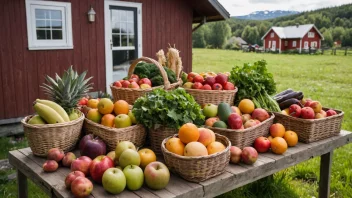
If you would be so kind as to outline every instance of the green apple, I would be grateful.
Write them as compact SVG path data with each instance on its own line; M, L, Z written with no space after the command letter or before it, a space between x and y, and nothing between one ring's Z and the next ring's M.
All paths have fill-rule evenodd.
M204 116L208 117L208 118L212 117L216 117L218 112L218 108L217 105L211 104L206 104L203 109L203 112Z
M132 111L130 110L128 114L128 115L130 118L132 122L132 124L136 124L137 122L135 117Z
M136 147L135 146L132 142L128 141L122 141L118 143L116 148L115 151L115 159L114 161L117 166L119 159L119 158L123 151L125 151L127 149L131 149L137 151Z
M159 190L165 188L169 182L170 178L170 174L169 170L166 165L160 162L156 161L154 162L152 162L147 165L144 171L144 174L146 185L150 188L154 190Z
M104 173L102 177L102 184L104 189L108 192L113 194L117 194L122 192L125 189L126 185L126 178L124 174L120 169L116 168L108 168Z
M142 170L139 166L133 165L129 165L124 168L123 172L126 178L127 186L128 189L131 190L137 190L142 187L144 180L144 174Z
M140 157L137 151L132 149L125 149L127 150L123 151L119 158L119 164L123 170L126 166L131 165L135 165L139 166L140 164Z
M191 82L186 82L183 86L183 88L186 88L191 89L193 85L193 83Z
M127 115L125 114L121 114L117 116L116 116L114 120L115 126L117 128L123 128L131 126L132 124L131 118Z

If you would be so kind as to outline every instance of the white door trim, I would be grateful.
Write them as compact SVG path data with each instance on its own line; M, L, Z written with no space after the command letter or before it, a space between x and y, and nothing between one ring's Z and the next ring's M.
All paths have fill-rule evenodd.
M104 3L104 14L105 36L105 44L106 76L106 92L110 94L111 94L110 85L113 81L113 77L112 73L113 69L112 66L112 52L111 45L110 41L112 40L111 28L110 17L110 13L109 9L110 5L116 6L137 8L137 18L138 40L138 57L142 57L142 42L143 44L142 37L142 3L125 2L112 0L105 0Z

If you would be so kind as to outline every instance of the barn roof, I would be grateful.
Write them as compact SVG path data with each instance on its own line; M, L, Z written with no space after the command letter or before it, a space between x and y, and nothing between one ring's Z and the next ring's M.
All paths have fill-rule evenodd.
M307 24L303 25L298 25L282 27L273 27L262 37L262 41L270 31L272 29L279 37L279 38L283 39L302 38L313 28L315 28L315 29L321 37L323 40L323 37L319 30L316 28L314 24Z
M207 22L224 20L229 18L230 17L230 13L221 5L219 1L215 0L198 0L196 1L188 1L188 2L192 7L194 11L193 14L193 23L199 23L203 21L203 20L205 16Z

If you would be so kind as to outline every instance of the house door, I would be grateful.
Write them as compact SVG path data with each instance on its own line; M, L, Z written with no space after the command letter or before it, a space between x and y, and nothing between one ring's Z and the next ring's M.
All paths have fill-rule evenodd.
M308 41L305 41L304 44L304 49L308 49Z
M275 51L276 49L276 41L272 41L272 50Z
M141 31L142 33L141 24L141 4L137 3L113 1L109 1L105 0L105 40L106 62L106 82L107 92L110 93L110 84L127 76L129 67L132 61L142 56L142 39Z

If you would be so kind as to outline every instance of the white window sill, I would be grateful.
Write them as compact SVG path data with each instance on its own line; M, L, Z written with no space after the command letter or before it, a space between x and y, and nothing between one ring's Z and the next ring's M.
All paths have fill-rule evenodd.
M71 46L41 46L35 47L31 46L33 47L28 47L29 50L59 50L68 49L72 49L75 47Z

